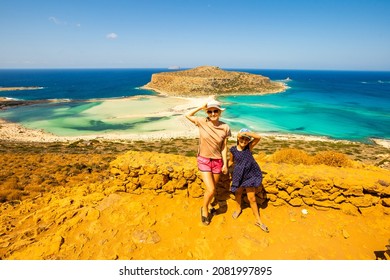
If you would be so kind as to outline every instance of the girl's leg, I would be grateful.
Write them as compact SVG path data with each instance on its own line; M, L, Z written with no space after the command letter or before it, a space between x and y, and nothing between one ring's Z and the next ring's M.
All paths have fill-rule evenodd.
M216 189L216 185L219 179L220 174L214 174L210 172L201 172L203 181L206 187L206 189L204 193L204 197L202 209L202 216L207 217L208 217L209 210L209 206L213 199L215 194Z
M237 189L235 193L236 209L233 213L233 218L238 218L242 211L241 205L243 189L242 187L241 187Z
M258 223L261 225L262 223L259 212L258 206L256 201L255 192L255 188L251 188L246 188L247 195L250 205L251 208L256 220L256 223Z

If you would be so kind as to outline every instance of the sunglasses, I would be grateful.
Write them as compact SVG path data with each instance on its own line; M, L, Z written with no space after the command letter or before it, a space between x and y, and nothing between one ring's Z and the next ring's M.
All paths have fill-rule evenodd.
M219 110L208 110L207 113L210 114L215 113L213 114L218 114L219 112Z

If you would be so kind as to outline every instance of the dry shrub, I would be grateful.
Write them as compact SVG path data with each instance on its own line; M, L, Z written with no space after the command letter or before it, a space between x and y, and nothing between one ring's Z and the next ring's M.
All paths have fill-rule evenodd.
M340 167L347 167L351 166L351 162L349 158L344 154L338 152L332 151L324 151L317 153L314 157L314 164L324 164L329 166Z
M380 179L377 181L378 184L385 187L389 187L390 185L390 183L384 180Z
M24 189L24 191L29 192L36 193L40 193L45 191L44 187L43 187L40 185L27 185Z
M275 152L272 156L272 161L276 163L300 164L303 164L308 165L312 163L312 159L310 155L303 151L298 149L289 148L285 148Z
M264 152L259 152L258 154L254 154L255 159L261 161L265 161L269 156Z
M352 162L347 155L338 152L332 151L326 151L318 152L316 155L312 156L303 151L298 149L286 148L275 152L272 156L272 162L276 163L299 164L309 165L314 164L318 165L322 164L330 166L339 167L348 167L352 166Z
M2 203L8 201L19 200L22 198L23 194L21 191L15 190L0 190L0 203Z
M19 179L16 177L9 177L2 183L1 188L1 189L6 190L18 189L20 188L18 184L19 183Z
M7 200L7 195L8 195L10 191L6 190L0 190L0 203L6 202Z
M13 190L8 194L7 199L8 200L10 201L21 200L23 196L23 192L15 190Z

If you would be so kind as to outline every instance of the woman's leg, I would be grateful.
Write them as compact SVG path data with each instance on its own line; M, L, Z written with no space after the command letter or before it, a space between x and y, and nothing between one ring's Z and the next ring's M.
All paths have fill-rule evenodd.
M202 211L202 216L208 217L209 210L209 206L213 199L215 194L217 182L218 182L220 174L214 174L210 172L201 172L203 181L206 187L204 194L204 197Z

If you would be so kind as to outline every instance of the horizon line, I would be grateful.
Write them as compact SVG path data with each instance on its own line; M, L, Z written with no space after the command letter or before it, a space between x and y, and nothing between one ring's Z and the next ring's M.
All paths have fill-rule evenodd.
M390 69L386 70L372 69L334 69L326 68L322 69L300 68L302 69L296 68L265 68L243 67L225 67L209 65L199 65L201 66L189 67L180 67L175 69L169 68L172 66L164 67L38 67L34 68L24 67L20 67L0 68L0 72L2 70L121 70L140 69L144 70L151 69L149 70L156 69L163 69L171 71L175 71L186 70L196 68L202 66L210 66L217 67L223 69L227 69L238 70L242 69L253 70L265 70L286 71L290 70L291 71L326 71L343 72L347 71L354 72L390 72Z

